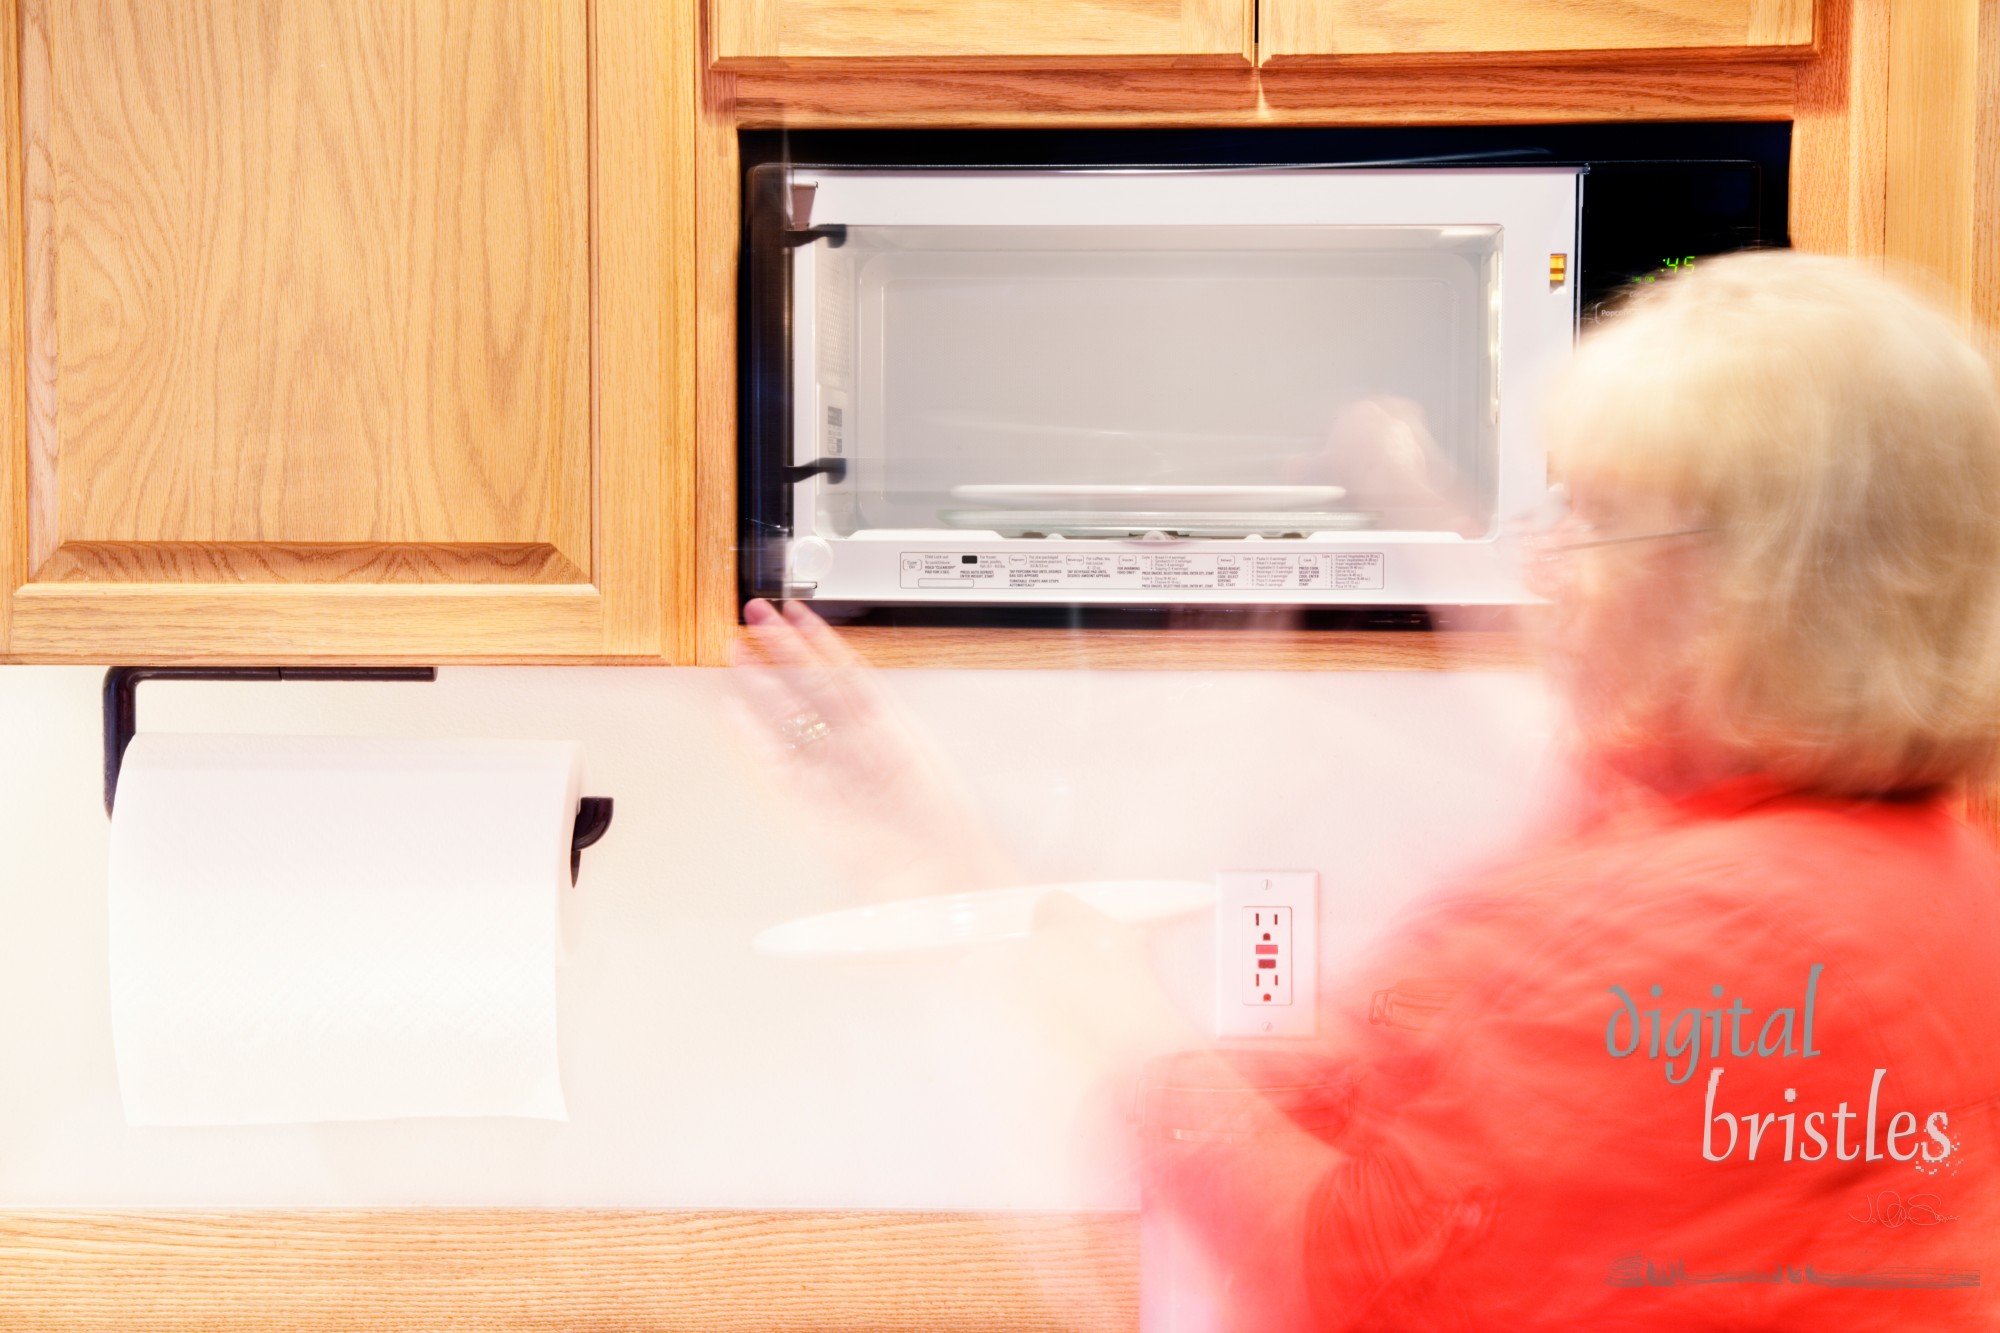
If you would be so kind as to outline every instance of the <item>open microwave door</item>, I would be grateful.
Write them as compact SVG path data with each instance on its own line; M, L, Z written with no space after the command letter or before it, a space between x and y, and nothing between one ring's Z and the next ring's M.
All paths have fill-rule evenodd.
M752 171L750 346L743 518L745 595L794 595L841 603L1421 605L1525 601L1511 555L1494 539L1547 488L1536 400L1573 345L1580 168L873 171L765 166Z

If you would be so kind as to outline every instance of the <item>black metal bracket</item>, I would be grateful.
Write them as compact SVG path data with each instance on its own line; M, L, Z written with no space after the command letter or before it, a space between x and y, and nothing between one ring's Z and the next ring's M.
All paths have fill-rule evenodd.
M107 817L112 814L123 757L137 729L137 687L146 680L265 681L378 681L435 682L435 667L253 667L231 668L179 667L112 667L106 673L103 688L104 798ZM612 798L582 797L574 822L570 858L572 885L578 877L582 850L598 842L610 826L614 804Z
M798 484L816 475L825 474L831 482L838 484L844 480L847 472L847 459L839 457L821 457L807 463L785 466L781 474L785 484Z

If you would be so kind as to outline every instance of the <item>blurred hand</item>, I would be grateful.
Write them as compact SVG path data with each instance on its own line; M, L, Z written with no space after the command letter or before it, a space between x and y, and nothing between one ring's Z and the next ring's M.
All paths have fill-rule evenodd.
M1429 430L1423 409L1415 401L1393 397L1361 399L1342 408L1329 424L1320 452L1298 461L1288 469L1287 481L1297 484L1333 484L1346 488L1345 505L1382 514L1381 526L1430 528L1466 532L1474 529L1471 500L1459 467L1441 448Z
M766 769L791 794L795 810L816 825L812 843L827 848L844 878L865 897L881 899L973 890L1019 881L1015 869L931 746L894 704L871 670L825 622L799 601L787 604L782 614L767 601L754 600L744 608L749 641L737 645L733 672L744 739L761 755Z
M850 885L872 901L1020 884L1022 878L928 742L883 689L876 674L815 613L796 601L780 612L760 599L745 606L748 645L739 645L734 672L744 735L813 826L811 844L826 850ZM1036 1016L1052 1041L1089 1067L1118 1081L1138 1059L1204 1041L1168 1003L1151 970L1139 933L1058 891L1038 901L1028 942L987 957L993 987Z

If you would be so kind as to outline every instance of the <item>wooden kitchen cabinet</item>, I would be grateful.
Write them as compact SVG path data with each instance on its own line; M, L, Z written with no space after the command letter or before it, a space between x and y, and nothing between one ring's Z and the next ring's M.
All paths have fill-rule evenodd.
M8 187L8 371L0 513L0 655L17 660L147 661L656 659L674 654L675 541L689 500L670 457L692 392L676 359L686 339L672 248L687 244L685 74L669 52L692 50L691 19L639 0L286 0L282 2L6 0Z
M1260 0L1259 57L1263 64L1312 63L1328 57L1493 55L1504 53L1543 54L1569 52L1661 54L1678 50L1770 52L1773 48L1810 48L1813 40L1813 0L1510 0L1502 5L1483 0Z
M711 44L715 65L725 69L752 69L848 62L924 60L1019 66L1248 65L1252 44L1251 0L966 0L720 0L712 0Z
M1482 0L1254 0L1257 10L1235 0L1092 0L1052 5L1016 0L710 0L712 63L722 70L775 71L794 66L832 68L882 62L1089 69L1155 65L1241 65L1251 54L1263 65L1311 64L1348 56L1443 57L1565 53L1635 53L1808 50L1813 43L1813 0L1523 0L1501 5Z

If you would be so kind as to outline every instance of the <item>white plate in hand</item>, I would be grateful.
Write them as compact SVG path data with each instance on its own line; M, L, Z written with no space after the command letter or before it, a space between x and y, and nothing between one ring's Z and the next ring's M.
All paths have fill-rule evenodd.
M1029 484L964 484L950 488L954 500L992 506L1164 510L1311 510L1332 504L1346 494L1343 487L1326 485Z
M785 957L860 957L938 949L1024 938L1029 934L1036 904L1049 893L1064 892L1116 921L1133 924L1159 920L1213 907L1216 895L1212 883L1133 880L1034 885L893 901L797 919L762 931L751 943L757 953Z

